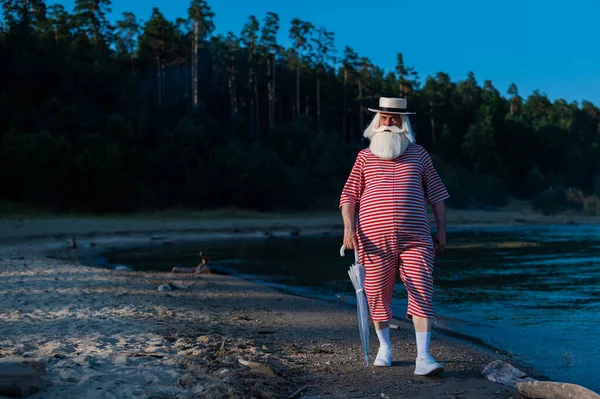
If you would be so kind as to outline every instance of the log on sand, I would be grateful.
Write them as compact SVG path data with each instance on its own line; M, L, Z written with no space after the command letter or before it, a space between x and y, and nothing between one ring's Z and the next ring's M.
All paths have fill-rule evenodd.
M529 398L544 399L570 399L574 398L583 399L600 399L600 395L588 389L578 385L567 383L544 381L531 381L525 382L517 383L516 387L520 394Z
M46 373L46 369L44 364L40 362L0 362L0 395L16 398L22 398L33 394L39 391L42 387L42 380Z
M600 395L584 387L575 384L547 381L539 381L527 376L525 373L511 365L500 360L495 360L487 365L482 372L482 373L488 380L512 387L517 389L520 394L528 398L535 399L569 399L573 398L586 399L600 399Z

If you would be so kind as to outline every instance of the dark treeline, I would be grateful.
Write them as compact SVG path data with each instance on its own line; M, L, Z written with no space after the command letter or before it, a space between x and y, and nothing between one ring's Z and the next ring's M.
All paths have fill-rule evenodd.
M214 35L214 15L205 0L192 0L187 15L169 22L156 7L148 21L141 21L133 13L124 13L113 27L108 21L111 0L76 0L74 11L39 0L1 0L4 18L0 33L0 171L3 199L63 211L126 211L180 207L199 209L232 206L253 209L335 209L342 186L358 150L365 147L361 133L373 115L365 108L376 105L380 96L403 96L417 113L413 122L420 143L431 152L452 196L451 206L503 205L510 195L560 207L574 201L588 210L599 206L596 195L600 194L600 110L591 103L552 102L538 90L523 98L513 83L504 96L489 80L480 84L473 73L454 83L445 72L423 80L398 52L396 70L388 73L349 47L335 49L334 32L295 18L288 33L293 47L285 48L276 42L281 27L278 15L251 16L238 32Z

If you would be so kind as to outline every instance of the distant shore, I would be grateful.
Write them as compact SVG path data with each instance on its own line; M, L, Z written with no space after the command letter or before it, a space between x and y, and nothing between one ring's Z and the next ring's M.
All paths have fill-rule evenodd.
M240 233L261 231L276 234L287 234L293 229L304 231L318 231L341 232L343 227L340 213L336 211L325 212L266 213L226 209L222 210L197 212L173 211L149 213L137 213L116 216L78 217L46 215L42 218L16 215L5 217L0 216L0 240L6 241L52 237L65 237L74 236L87 237L111 235L178 233L193 234ZM520 225L551 224L600 224L600 216L590 216L574 213L565 213L553 215L544 215L531 209L528 204L521 202L514 202L506 207L488 210L478 209L447 209L447 224L449 228L459 227L511 226ZM434 215L430 214L431 225L435 226Z
M47 367L46 385L36 397L52 398L149 397L164 395L175 398L207 397L286 397L301 388L303 395L332 398L381 397L381 392L391 397L445 397L449 394L472 398L508 398L516 394L513 389L485 380L480 373L489 362L504 355L440 334L434 334L431 350L435 357L447 365L442 378L423 378L412 375L415 351L411 324L398 320L399 329L391 332L395 352L394 367L386 369L365 368L357 332L355 310L345 305L284 294L268 287L229 276L114 271L80 265L79 258L86 249L124 248L141 245L161 245L166 241L177 243L204 236L250 234L290 234L292 227L303 233L314 231L341 233L341 219L337 213L295 216L232 217L155 219L99 218L69 218L22 220L4 220L0 222L0 276L6 288L0 291L0 306L7 310L0 315L0 358L4 361L41 360ZM502 211L448 211L448 227L532 224L597 223L597 219L572 216L550 217L508 208ZM158 287L165 283L174 284L174 291L159 291ZM376 352L376 337L371 335L371 354ZM74 236L77 249L72 248Z

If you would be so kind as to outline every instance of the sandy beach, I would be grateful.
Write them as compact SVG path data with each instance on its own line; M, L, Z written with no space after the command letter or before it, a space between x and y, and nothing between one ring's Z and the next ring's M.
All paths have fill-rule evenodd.
M373 397L384 398L518 398L516 390L487 380L481 376L482 369L495 358L511 362L504 354L436 333L432 334L431 353L447 367L439 378L417 377L412 374L416 350L411 323L398 319L399 329L390 332L396 360L391 368L365 368L356 323L356 309L345 304L292 296L263 285L230 276L117 271L81 265L81 260L92 251L183 242L216 235L235 237L241 234L289 234L291 226L303 231L322 231L341 234L341 219L334 213L307 217L152 220L72 218L0 221L0 362L38 361L46 366L41 388L32 398L280 398L284 397L355 398ZM597 222L597 219L572 216L547 217L530 212L509 209L501 212L469 211L449 211L448 226L470 225ZM158 286L172 283L178 289L159 292ZM376 353L376 336L371 333L371 352ZM77 249L72 248L72 237L76 237Z

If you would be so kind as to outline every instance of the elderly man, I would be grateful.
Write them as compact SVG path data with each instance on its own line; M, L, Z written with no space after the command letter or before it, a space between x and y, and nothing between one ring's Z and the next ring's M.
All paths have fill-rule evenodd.
M341 194L340 206L344 224L344 247L358 251L359 261L366 269L365 293L380 344L374 366L392 366L392 348L389 338L389 320L394 316L390 307L398 270L408 294L407 317L413 320L417 346L417 355L414 373L418 375L434 375L443 371L442 365L436 362L429 353L429 346L434 309L432 304L434 257L442 252L446 243L445 209L444 200L450 196L433 166L431 158L424 148L417 144L407 114L407 100L400 98L381 98L377 109L368 109L376 115L363 134L370 140L370 147L360 151ZM437 231L432 238L427 209L428 203L432 208L437 224ZM358 220L355 224L355 212L358 208Z

